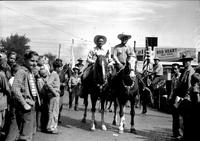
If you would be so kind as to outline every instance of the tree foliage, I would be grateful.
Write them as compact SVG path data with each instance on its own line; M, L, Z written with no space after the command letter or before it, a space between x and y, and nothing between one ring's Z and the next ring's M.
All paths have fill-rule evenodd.
M21 36L17 34L13 35L10 35L12 36L5 38L7 39L3 39L0 41L3 47L3 50L8 53L13 51L17 53L18 57L18 63L20 63L20 65L23 61L23 56L26 50L30 49L30 46L28 44L30 41L31 40L24 35Z

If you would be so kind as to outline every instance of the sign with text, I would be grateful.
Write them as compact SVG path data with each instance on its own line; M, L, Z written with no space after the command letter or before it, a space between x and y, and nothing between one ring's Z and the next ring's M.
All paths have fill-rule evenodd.
M196 48L161 48L157 47L156 49L155 47L155 55L160 58L161 61L177 61L181 58L182 54L188 54L192 57L194 58L194 62L198 61L197 60ZM143 56L144 54L144 48L136 48L136 52L137 56Z

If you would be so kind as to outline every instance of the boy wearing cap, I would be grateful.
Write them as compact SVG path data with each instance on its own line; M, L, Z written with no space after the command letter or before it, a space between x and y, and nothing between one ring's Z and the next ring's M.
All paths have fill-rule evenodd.
M75 105L74 110L77 111L78 111L78 99L79 97L77 93L79 89L79 87L81 83L80 79L78 75L79 71L79 68L78 67L74 67L73 70L73 74L70 78L68 83L69 89L69 108L73 107L72 106L72 104L75 96Z
M180 65L176 63L174 63L172 64L172 68L171 73L172 71L171 87L169 98L168 97L169 102L173 121L172 122L172 126L173 136L176 138L181 138L182 134L181 135L180 120L180 113L178 111L177 107L175 106L176 100L177 91L178 81L181 74L180 71Z
M79 75L82 74L84 66L83 61L82 57L81 59L80 57L77 61L79 62L76 64L75 63L75 67L78 67L79 69Z

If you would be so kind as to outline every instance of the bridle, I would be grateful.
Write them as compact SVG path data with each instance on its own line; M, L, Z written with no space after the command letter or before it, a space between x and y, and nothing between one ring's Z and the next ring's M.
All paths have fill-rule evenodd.
M99 84L95 85L99 88L101 94L101 92L102 92L104 87L106 86L108 82L107 78L108 78L107 74L105 74L106 72L105 67L104 69L105 64L104 63L106 62L102 61L101 63L103 64L101 64L102 68L102 72L104 79L103 77L104 83L103 84Z

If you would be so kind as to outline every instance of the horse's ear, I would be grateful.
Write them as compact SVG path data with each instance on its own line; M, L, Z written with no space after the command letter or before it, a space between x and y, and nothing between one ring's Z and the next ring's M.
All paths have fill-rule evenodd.
M106 54L106 58L108 58L110 54L109 49Z

